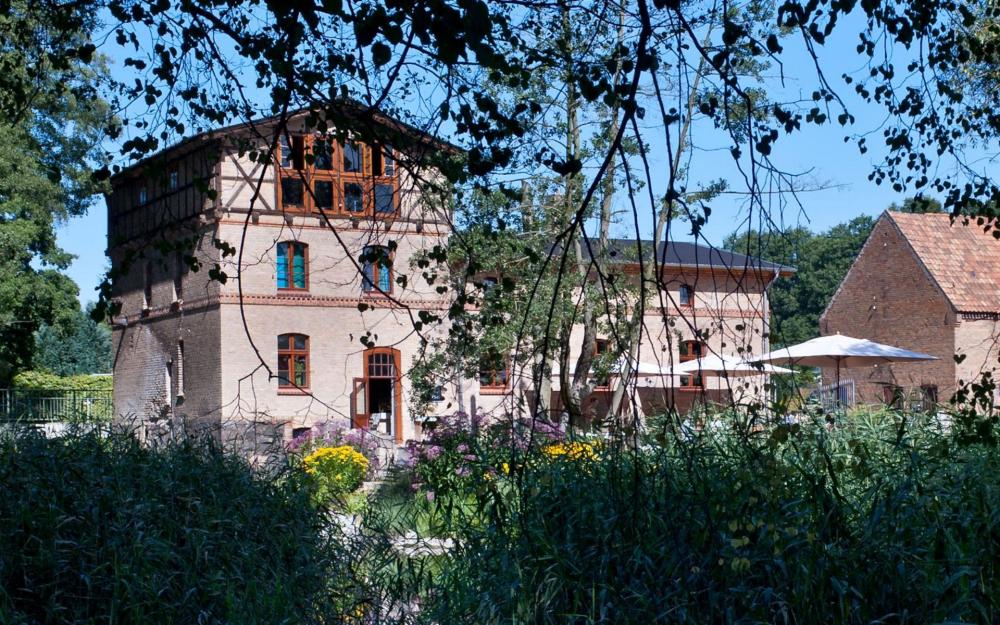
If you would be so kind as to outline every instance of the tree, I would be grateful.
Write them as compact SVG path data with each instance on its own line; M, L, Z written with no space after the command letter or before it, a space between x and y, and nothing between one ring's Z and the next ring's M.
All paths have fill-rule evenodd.
M32 364L33 368L45 370L60 376L101 373L110 373L112 368L112 355L111 330L105 323L95 321L92 317L93 304L85 311L79 310L67 329L45 324L40 327L35 337L35 352Z
M772 313L772 343L776 346L798 343L819 336L819 318L865 242L874 224L871 217L861 216L817 235L804 228L800 227L781 232L735 232L726 237L724 247L735 252L757 256L767 260L795 267L797 271L793 277L776 281L769 290Z
M943 212L943 206L937 199L920 196L914 196L904 199L901 205L896 204L895 202L889 205L888 210L909 213L916 213L920 214L931 213L939 213Z
M88 64L76 57L53 58L85 40L92 21L78 16L55 24L41 20L42 15L55 20L42 7L16 1L0 19L0 31L11 37L0 47L0 66L12 68L0 81L16 83L0 99L6 117L0 121L0 383L6 383L15 372L31 365L35 333L44 323L68 333L79 314L76 285L62 273L72 258L57 245L55 227L64 220L85 212L93 197L102 187L91 175L102 154L98 147L109 118L107 105L95 94L103 75L100 64Z

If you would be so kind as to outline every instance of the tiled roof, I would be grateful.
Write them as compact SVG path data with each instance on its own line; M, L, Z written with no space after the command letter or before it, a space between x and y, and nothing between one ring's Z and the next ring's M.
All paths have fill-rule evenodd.
M1000 312L1000 240L994 237L992 230L987 231L973 221L965 225L960 218L952 224L949 214L918 214L887 212L887 216L897 226L929 273L958 312Z

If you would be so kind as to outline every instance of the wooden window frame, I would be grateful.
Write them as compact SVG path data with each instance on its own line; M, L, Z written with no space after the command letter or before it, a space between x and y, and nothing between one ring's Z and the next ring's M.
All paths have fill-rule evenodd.
M505 394L510 388L511 377L510 372L510 357L505 355L502 359L504 365L503 369L494 368L484 369L482 360L480 360L477 373L477 380L480 385L480 392L485 395L496 394ZM497 381L502 370L505 380L503 384L498 384ZM484 372L487 372L490 380L489 384L483 384Z
M678 361L682 363L698 359L704 356L707 350L706 343L697 339L687 339L681 341L678 345ZM693 390L700 390L704 388L704 376L701 374L680 375L681 380L680 389ZM692 346L698 346L696 350L692 350Z
M393 161L392 173L386 176L384 168L386 157L384 151L382 160L383 170L375 173L372 169L373 165L372 150L381 149L360 141L348 140L360 147L361 172L346 172L343 167L344 143L326 138L329 142L332 166L330 170L316 169L314 158L312 163L305 155L315 154L315 147L320 136L313 133L283 133L276 146L275 162L276 176L275 187L277 205L281 211L300 214L322 214L333 216L356 218L371 217L390 219L398 217L400 213L399 175L397 162L391 148L384 148L389 151L388 158ZM285 207L282 187L284 179L294 179L300 181L303 187L303 205ZM393 210L389 212L376 212L375 207L375 190L377 185L392 185ZM346 211L344 188L348 184L356 184L360 187L362 196L362 210L356 212ZM282 165L285 136L293 147L296 138L302 137L301 169L296 168L298 161L293 154L287 166ZM316 182L329 182L331 186L331 207L320 210L316 204Z
M278 376L278 388L279 394L302 394L307 393L311 383L310 356L310 336L298 333L285 333L278 336L279 345L277 350L278 362L277 371L281 371L280 363L282 357L289 357L289 374L294 378L295 373L294 365L296 356L304 356L305 375L304 384L300 385L289 379ZM305 348L301 349L295 347L295 337L303 337ZM288 347L284 349L280 347L280 341L282 337L287 337Z
M367 256L367 250L371 248L379 248L385 250L391 263L385 266L388 271L388 281L389 287L386 291L378 285L381 270L384 266L376 260L363 260L361 270L362 287L362 292L365 296L392 295L394 291L394 286L395 278L393 264L394 266L394 254L388 246L378 245L369 245L364 247L363 256ZM367 277L365 271L370 262L373 274L372 285L370 288L366 288L367 282Z
M292 292L296 292L300 293L309 291L309 245L300 241L290 240L277 242L275 250L276 252L276 261L275 272L277 289L279 293ZM303 253L304 286L300 287L295 286L294 281L294 259L296 246L301 246ZM280 282L278 259L281 253L281 246L285 246L285 261L288 274L286 278L289 286L281 287Z

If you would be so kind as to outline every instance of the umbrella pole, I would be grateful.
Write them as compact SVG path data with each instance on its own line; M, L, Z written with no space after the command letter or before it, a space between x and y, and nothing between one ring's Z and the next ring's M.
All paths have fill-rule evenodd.
M837 356L836 361L836 384L835 388L836 398L835 406L838 410L841 406L840 398L841 366L841 358Z

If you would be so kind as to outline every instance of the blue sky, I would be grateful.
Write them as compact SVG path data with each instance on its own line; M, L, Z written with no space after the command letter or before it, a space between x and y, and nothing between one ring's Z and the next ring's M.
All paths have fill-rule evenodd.
M820 127L810 126L789 136L782 136L774 149L774 159L784 170L805 173L810 185L825 188L800 194L801 207L773 208L772 218L784 227L803 225L815 231L821 231L862 214L877 216L892 202L899 202L910 193L896 194L891 188L874 184L866 178L883 155L876 144L866 155L861 155L853 142L844 143L845 133L870 131L882 124L881 110L847 98L848 106L858 120L853 128L846 129L835 123ZM106 269L106 210L103 199L99 199L86 216L73 219L58 229L59 244L77 257L67 271L79 286L81 303L96 300L95 289ZM843 73L856 74L864 69L864 60L854 53L858 25L846 21L820 52L826 74L843 95L852 94L839 77ZM808 58L795 48L795 37L786 39L785 66L786 81L781 85L775 76L772 98L789 100L807 97L812 92L814 71ZM713 214L703 232L706 241L716 244L740 225L747 216L739 195L725 195L712 202ZM725 143L707 144L696 151L691 167L692 178L703 182L723 176L731 177L736 171ZM616 234L628 236L635 231L630 224L622 224ZM674 230L674 238L685 238L686 226L682 224ZM640 228L649 231L652 218L640 218Z

